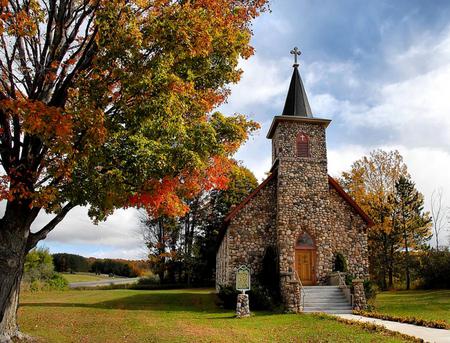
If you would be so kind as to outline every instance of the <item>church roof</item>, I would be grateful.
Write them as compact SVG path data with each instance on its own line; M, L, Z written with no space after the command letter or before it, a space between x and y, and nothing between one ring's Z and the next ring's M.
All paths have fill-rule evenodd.
M222 228L219 231L219 235L218 239L219 245L222 240L227 230L228 226L230 222L248 202L256 196L266 185L272 179L277 176L278 171L276 166L271 170L271 174L251 193L238 205L233 209L229 213L224 220ZM329 186L335 189L340 196L359 214L369 227L374 225L373 221L361 208L345 191L333 177L329 176L328 177Z
M298 69L298 64L296 63L293 65L294 69L292 76L282 115L291 116L295 116L311 118L313 117L306 93Z

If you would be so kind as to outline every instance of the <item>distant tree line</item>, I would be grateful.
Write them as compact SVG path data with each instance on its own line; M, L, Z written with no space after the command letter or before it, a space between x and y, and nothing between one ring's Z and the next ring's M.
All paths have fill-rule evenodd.
M141 219L144 240L149 250L150 267L153 273L157 275L160 283L181 283L189 285L205 285L214 284L215 260L219 231L223 224L223 220L232 207L240 203L258 184L256 179L250 170L237 164L232 167L228 176L229 180L227 190L206 190L196 197L188 201L189 211L186 215L179 217L160 216L156 217L146 212L142 212Z
M91 272L99 274L113 274L118 276L131 277L141 276L147 272L149 268L148 262L144 261L136 260L112 259L106 259L88 258L75 254L61 253L53 254L53 260L56 272Z
M52 255L56 271L61 272L87 272L90 270L90 266L88 262L88 259L82 256L73 254L63 253L57 253Z

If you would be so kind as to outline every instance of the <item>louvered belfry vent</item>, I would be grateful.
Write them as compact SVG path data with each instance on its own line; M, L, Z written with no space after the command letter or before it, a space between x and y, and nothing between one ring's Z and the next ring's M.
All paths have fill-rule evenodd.
M309 141L309 137L305 134L301 132L297 135L297 156L300 157L310 157Z

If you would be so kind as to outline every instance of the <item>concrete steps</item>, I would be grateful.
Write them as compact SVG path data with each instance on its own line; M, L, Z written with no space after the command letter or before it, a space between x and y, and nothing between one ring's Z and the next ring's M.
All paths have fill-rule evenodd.
M321 312L333 314L351 314L352 312L351 304L347 300L341 289L337 286L305 286L304 289L305 294L304 299L304 307L303 311L307 313L316 312Z

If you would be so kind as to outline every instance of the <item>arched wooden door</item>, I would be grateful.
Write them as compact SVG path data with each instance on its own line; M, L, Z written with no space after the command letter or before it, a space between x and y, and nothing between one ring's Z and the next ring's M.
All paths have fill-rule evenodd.
M307 233L303 233L298 239L296 243L295 250L295 264L296 270L301 281L303 285L315 285L316 283L315 269L316 255L316 248L313 239Z

